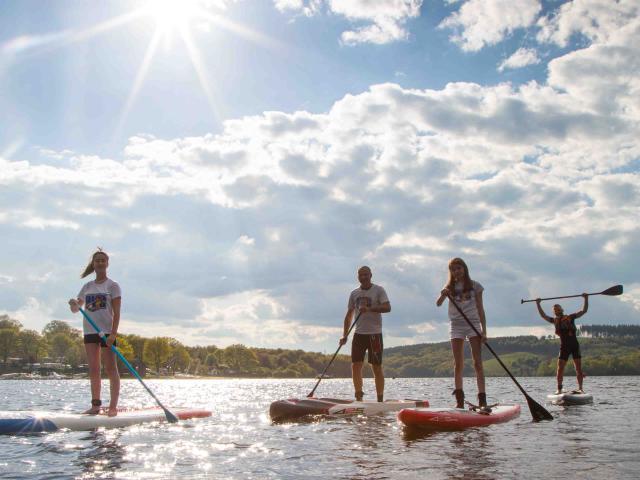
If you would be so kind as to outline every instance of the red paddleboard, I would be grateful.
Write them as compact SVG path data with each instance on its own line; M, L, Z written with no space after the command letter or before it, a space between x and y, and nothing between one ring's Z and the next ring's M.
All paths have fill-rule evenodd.
M398 414L398 419L407 426L428 429L454 430L488 425L505 422L517 417L520 413L520 405L499 405L492 407L491 413L481 413L477 411L453 408L408 408L401 410Z

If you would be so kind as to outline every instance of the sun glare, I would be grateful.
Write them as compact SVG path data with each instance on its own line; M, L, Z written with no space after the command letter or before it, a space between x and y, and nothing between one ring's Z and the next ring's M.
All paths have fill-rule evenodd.
M187 27L188 23L195 15L197 8L197 2L194 0L154 0L148 3L147 8L151 16L155 20L157 30L161 35L170 33L175 30L183 30Z

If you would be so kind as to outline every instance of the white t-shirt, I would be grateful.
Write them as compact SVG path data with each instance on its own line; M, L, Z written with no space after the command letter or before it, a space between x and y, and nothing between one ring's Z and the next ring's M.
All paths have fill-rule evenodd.
M480 318L476 300L476 295L484 290L481 284L472 280L472 290L463 293L463 286L462 282L456 282L454 287L453 298L456 303L471 322L475 321L479 322ZM449 319L453 322L461 322L466 324L464 318L451 302L449 300L448 313Z
M83 286L78 295L78 298L83 299L85 303L84 307L86 312L102 331L107 334L111 332L113 317L112 300L121 297L121 290L119 284L108 278L99 284L94 280L87 283ZM85 335L97 333L91 324L85 318L83 321L83 330Z
M372 283L370 288L365 290L360 287L351 292L348 303L348 309L356 309L355 315L357 316L359 312L357 310L360 305L365 305L369 307L378 306L389 301L388 297L383 287ZM355 328L355 333L362 334L378 334L382 333L382 315L378 312L365 312L360 317Z

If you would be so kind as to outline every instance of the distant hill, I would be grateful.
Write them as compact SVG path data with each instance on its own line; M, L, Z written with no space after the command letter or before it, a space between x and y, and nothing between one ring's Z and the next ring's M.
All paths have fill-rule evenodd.
M620 325L615 326L583 325L579 333L585 373L589 375L640 375L640 326ZM555 372L560 339L553 337L518 336L490 338L489 343L515 376L554 376ZM443 342L386 348L384 354L384 368L386 377L451 377L453 370L450 342ZM302 378L313 377L324 369L331 356L299 350L271 349L250 349L258 360L252 369L243 371L245 375L268 377L293 377ZM349 346L345 346L346 353L337 356L335 361L327 373L333 377L351 377ZM487 376L506 376L504 370L485 348L483 352L484 368ZM474 375L467 343L466 354L465 375ZM575 374L571 360L566 369L567 375ZM364 368L364 376L371 376L370 368Z
M581 326L581 332L594 336L580 336L580 342L583 359L583 368L588 375L640 375L640 326L594 326ZM488 342L515 376L541 376L554 375L559 351L559 339L555 337L518 336L490 338ZM452 375L452 360L449 341L431 344L422 344L385 349L385 371L387 376L406 377L446 377ZM485 374L489 376L506 376L505 371L488 351L484 350L483 355ZM468 343L466 349L465 375L473 375L473 371ZM575 373L570 359L565 373L570 374Z

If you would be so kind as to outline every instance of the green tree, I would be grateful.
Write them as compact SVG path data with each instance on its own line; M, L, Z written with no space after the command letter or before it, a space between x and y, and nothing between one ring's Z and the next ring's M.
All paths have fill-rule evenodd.
M144 349L144 362L155 367L157 373L160 374L160 369L167 361L171 353L170 339L166 337L155 337L146 341Z
M40 357L46 355L48 346L47 343L40 333L34 330L24 330L19 333L18 344L18 348L24 360L30 363L36 363Z
M53 358L60 359L67 361L70 355L73 355L74 348L75 346L73 337L65 333L60 332L52 335L48 340L50 348L49 349L50 354Z
M43 328L42 335L48 338L53 336L59 333L65 334L71 337L76 337L81 335L81 331L77 329L72 328L67 322L60 320L54 320L50 322Z
M129 363L133 362L134 358L134 349L125 336L118 336L117 341L117 348ZM121 372L129 372L129 370L120 359L118 356L117 360L118 366L118 370Z
M136 359L143 360L144 356L144 350L145 344L147 340L143 337L133 334L129 334L131 335L119 336L119 339L126 338L127 343L131 346L133 354L131 360ZM129 360L129 356L125 358Z
M2 328L0 331L0 357L2 357L4 363L6 364L8 357L13 354L16 349L16 345L17 339L19 334L17 329L13 328Z
M10 329L14 329L19 331L22 327L22 324L17 320L10 318L8 315L4 314L0 316L0 329L8 328Z
M185 371L189 365L191 360L189 353L186 348L182 345L178 345L173 347L169 359L169 364L174 373L178 371Z
M224 362L232 369L239 373L251 373L259 364L258 359L254 351L241 344L236 344L225 348L223 355Z

